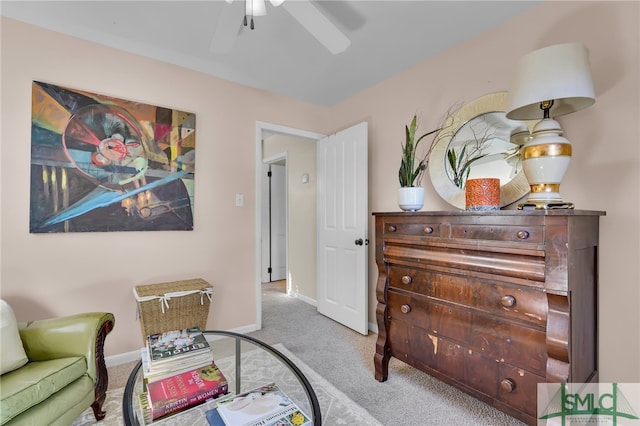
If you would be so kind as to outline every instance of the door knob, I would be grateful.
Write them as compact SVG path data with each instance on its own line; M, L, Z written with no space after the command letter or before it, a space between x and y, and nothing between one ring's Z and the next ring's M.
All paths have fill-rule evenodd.
M368 239L364 239L364 240L360 238L355 240L355 245L362 246L364 243L364 245L368 245L369 244L369 240Z

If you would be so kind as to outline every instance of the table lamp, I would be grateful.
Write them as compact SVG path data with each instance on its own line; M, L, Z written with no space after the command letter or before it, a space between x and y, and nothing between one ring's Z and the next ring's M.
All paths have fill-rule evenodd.
M570 142L565 138L559 124L554 118L563 115L575 112L593 104L595 99L587 48L579 43L568 43L550 46L531 52L520 59L516 66L507 99L506 117L515 120L528 120L541 119L532 130L532 138L525 143L521 151L522 167L530 186L531 191L526 202L518 206L519 209L530 208L540 209L573 208L573 203L563 201L559 193L560 185L571 159L572 149Z

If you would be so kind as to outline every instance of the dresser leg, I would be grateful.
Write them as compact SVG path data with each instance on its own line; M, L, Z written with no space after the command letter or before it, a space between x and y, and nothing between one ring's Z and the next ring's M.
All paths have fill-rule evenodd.
M383 382L387 380L388 376L388 368L390 357L388 348L383 341L376 344L377 348L376 354L374 356L375 378L378 381Z

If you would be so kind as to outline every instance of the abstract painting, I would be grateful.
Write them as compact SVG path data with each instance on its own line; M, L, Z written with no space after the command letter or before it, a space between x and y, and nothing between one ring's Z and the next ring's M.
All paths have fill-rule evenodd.
M32 81L30 233L193 230L195 159L195 114L111 97L41 82Z

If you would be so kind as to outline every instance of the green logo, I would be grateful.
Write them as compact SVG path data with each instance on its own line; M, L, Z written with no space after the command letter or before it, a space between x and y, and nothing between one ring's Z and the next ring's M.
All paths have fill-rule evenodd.
M538 387L538 418L543 421L553 419L555 425L559 419L562 426L566 425L589 424L610 424L615 425L640 424L638 416L636 412L639 408L640 400L638 396L639 384L625 384L629 389L624 391L630 395L624 394L617 383L608 384L596 383L540 383ZM546 400L547 406L543 405Z

